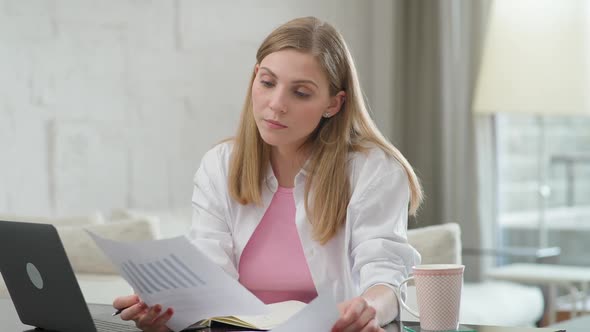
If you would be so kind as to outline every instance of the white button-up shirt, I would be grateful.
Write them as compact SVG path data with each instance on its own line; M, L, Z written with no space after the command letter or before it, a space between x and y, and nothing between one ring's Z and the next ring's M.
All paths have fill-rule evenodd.
M407 241L408 204L410 195L408 178L402 166L378 148L374 148L365 153L352 153L349 159L350 179L352 194L347 210L346 223L327 244L321 245L312 238L312 226L308 220L304 205L306 170L301 170L295 179L294 197L296 209L296 224L310 271L318 293L329 292L339 302L359 295L373 285L383 284L395 287L408 275L413 265L420 264L420 255ZM189 239L214 262L232 276L238 278L237 267L244 249L271 202L278 183L270 167L262 188L262 205L242 205L231 198L228 189L229 162L233 143L221 143L206 153L194 178L193 209L193 219Z

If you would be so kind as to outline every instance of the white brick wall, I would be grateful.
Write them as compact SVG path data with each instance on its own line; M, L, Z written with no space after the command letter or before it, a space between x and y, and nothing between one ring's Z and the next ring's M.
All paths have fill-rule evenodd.
M275 26L297 16L314 15L327 19L342 31L355 57L361 78L376 118L389 136L391 125L391 63L386 54L392 54L393 34L389 34L394 5L388 0L361 1L351 0L291 0L287 1L175 0L146 1L130 0L59 0L47 1L25 0L0 0L0 213L45 214L73 214L122 207L157 209L168 209L189 206L192 177L204 152L216 142L233 134L245 93L257 46Z

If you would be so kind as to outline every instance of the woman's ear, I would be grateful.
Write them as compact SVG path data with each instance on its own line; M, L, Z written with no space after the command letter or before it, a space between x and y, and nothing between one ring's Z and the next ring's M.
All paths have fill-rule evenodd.
M259 64L256 64L254 68L254 76L256 76L258 72L259 68Z
M335 115L341 110L344 103L346 99L346 95L345 91L339 91L335 96L331 97L330 104L327 110L326 111L327 114L330 114L326 117L331 117Z

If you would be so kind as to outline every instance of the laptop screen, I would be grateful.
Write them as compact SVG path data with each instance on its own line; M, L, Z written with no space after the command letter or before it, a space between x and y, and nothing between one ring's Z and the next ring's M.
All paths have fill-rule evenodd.
M90 331L96 331L89 311L67 256L55 227L51 225L20 222L0 221L0 270L20 319L25 324L41 327L45 329L69 332Z

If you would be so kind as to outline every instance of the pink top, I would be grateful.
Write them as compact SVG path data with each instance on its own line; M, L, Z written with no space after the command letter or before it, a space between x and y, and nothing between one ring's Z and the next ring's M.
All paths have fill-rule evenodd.
M266 304L290 300L297 300L308 303L317 296L316 290L307 263L295 223L295 207L293 195L293 188L278 187L266 212L247 244L241 256L238 269L240 282L262 301Z

